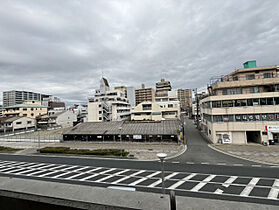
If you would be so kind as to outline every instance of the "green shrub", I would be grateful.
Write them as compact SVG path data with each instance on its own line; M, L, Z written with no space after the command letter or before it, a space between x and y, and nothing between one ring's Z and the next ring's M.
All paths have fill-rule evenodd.
M94 150L84 149L71 149L68 147L47 147L40 149L41 154L42 153L50 153L69 154L73 154L86 155L90 155L109 156L122 156L120 155L127 157L129 154L129 152L128 152L123 149L122 150L118 149L98 149Z
M22 149L13 148L9 147L0 146L0 152L14 152L22 150Z

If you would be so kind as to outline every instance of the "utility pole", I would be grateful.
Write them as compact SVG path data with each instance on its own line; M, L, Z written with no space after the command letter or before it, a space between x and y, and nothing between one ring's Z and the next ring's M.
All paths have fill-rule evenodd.
M196 115L197 127L199 130L200 125L199 127L199 100L197 88L195 90L196 104Z

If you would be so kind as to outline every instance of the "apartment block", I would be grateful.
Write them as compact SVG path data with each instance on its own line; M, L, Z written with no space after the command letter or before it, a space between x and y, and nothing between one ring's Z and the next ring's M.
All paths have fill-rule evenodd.
M271 143L278 142L279 124L279 65L258 67L256 65L256 61L249 61L244 64L244 68L236 70L230 74L223 77L208 86L209 96L200 101L202 118L201 127L208 137L213 143L221 143L246 144L251 142L256 143Z
M155 97L164 97L168 96L168 92L172 90L171 84L170 81L165 81L165 79L161 79L161 81L156 83L156 90Z
M188 114L189 114L192 106L192 90L190 89L178 89L177 92L178 99L180 102L180 106L182 111L184 111Z
M128 100L131 106L131 107L135 107L136 103L135 98L136 100L135 92L135 88L133 87L119 86L114 88L115 90L119 90L123 92L125 95L125 96Z
M135 91L136 101L136 105L140 104L140 103L148 101L150 102L154 102L155 98L155 92L153 88L145 88L145 86L143 83L142 86L140 89L136 89Z
M24 101L29 101L27 100L34 101L43 101L44 98L48 98L50 95L43 94L31 92L23 91L19 91L13 90L11 91L4 91L3 94L3 107L14 106L19 104L23 104Z

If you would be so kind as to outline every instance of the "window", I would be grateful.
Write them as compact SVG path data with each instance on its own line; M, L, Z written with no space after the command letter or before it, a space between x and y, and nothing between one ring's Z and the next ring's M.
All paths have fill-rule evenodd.
M247 105L247 101L244 99L240 99L242 100L235 100L235 106L237 107L242 106L246 106Z
M234 101L232 100L224 100L226 101L222 101L222 107L233 107L233 105Z
M142 106L143 110L151 110L152 108L152 104L143 104Z
M23 111L27 111L27 108L23 108Z
M27 124L32 124L32 121L27 121Z
M213 117L213 121L216 122L223 122L223 116L221 115L216 115L214 116Z
M34 113L31 113L31 116L34 116Z
M102 111L99 111L99 114L102 114Z
M253 101L253 106L258 105L260 105L259 99L252 99Z
M256 121L254 120L255 118L253 114L248 114L247 117L247 121Z
M32 111L35 109L31 108L31 112Z
M213 108L217 108L221 107L221 101L214 101L213 100L212 105ZM278 97L278 99L279 99L279 98Z
M22 122L16 122L17 125L22 124Z
M274 99L275 105L279 105L279 97L275 97Z
M246 80L254 80L255 78L255 74L250 74L246 75Z
M257 87L251 87L250 89L250 93L258 93L259 92L259 88Z
M173 108L173 104L168 104L168 108Z
M267 101L266 98L261 98L260 101L260 105L267 105Z
M102 117L99 117L99 120L102 120Z
M273 98L267 98L267 105L273 105Z
M275 114L268 114L267 116L267 120L270 121L274 121L275 119Z
M264 78L273 78L273 73L271 72L267 73L264 73Z
M238 81L238 76L234 76L233 79L233 81Z
M247 106L253 106L253 99L247 99Z

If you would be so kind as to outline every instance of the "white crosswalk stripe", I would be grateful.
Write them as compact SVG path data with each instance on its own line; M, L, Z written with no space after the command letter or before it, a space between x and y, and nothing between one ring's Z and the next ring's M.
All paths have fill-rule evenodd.
M91 178L98 176L100 174L94 174L89 176L88 176L78 180L82 181L85 181Z
M275 180L271 189L268 195L268 199L278 199L279 189L279 179L275 179Z
M66 178L67 179L72 179L81 175L86 174L84 173L80 173L76 174Z
M97 167L99 168L92 169L88 171L85 172L87 173L91 173L96 171L102 169L102 167Z
M211 175L209 176L203 180L203 181L199 183L194 187L189 191L197 192L198 191L210 181L217 175Z
M242 196L248 196L255 186L259 180L259 178L252 178L252 179L248 184L243 190L240 194Z
M83 167L75 170L72 172L78 172L84 169L90 168L88 167L90 166L85 166L87 167Z
M124 177L117 180L111 183L112 184L116 184L120 182L130 178L139 174L145 172L145 170L141 170L141 171L136 172L128 176L124 176Z
M56 171L50 171L52 172L45 173L41 175L37 176L40 177L44 177L48 175L50 175L58 172Z
M191 174L179 181L174 184L167 189L175 189L184 183L188 180L192 178L196 175L196 173L192 173L194 174Z
M73 172L66 172L62 173L52 177L53 178L58 178L65 175L72 173Z
M239 177L235 176L231 176L231 177L227 179L224 183L225 184L221 184L225 187L231 186L229 185L231 184Z

